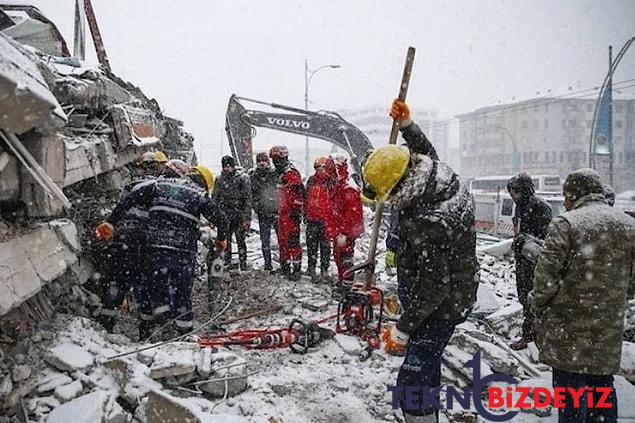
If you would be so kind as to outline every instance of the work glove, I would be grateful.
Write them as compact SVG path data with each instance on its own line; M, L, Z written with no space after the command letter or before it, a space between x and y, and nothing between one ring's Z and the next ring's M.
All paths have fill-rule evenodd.
M398 122L401 128L409 125L412 121L410 115L410 110L407 104L399 99L395 99L392 104L391 110L389 114L394 119Z
M95 236L97 240L104 241L109 241L113 239L114 233L114 227L108 222L103 222L96 227L95 232Z
M336 238L335 239L336 245L339 247L344 247L347 243L347 239L346 235L342 234L338 234Z
M409 340L409 335L399 330L396 325L389 328L385 328L382 334L382 340L384 344L385 351L389 354L399 356L405 355L407 349L407 345Z
M396 256L395 252L391 250L387 250L385 254L385 266L389 268L395 268L396 266Z
M216 239L214 242L214 244L215 248L219 251L225 251L227 248L227 241L223 240Z
M245 231L249 230L251 226L251 220L249 219L243 219L240 224L241 228Z

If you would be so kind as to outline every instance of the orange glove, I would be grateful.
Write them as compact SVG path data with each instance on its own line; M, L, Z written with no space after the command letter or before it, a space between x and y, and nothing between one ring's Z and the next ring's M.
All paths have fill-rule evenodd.
M114 232L114 228L111 224L107 222L103 222L96 227L95 232L95 236L97 240L104 241L109 241L113 238Z
M214 245L217 250L221 251L225 251L227 248L227 241L223 240L216 239L214 242Z
M407 126L411 121L410 114L410 110L408 106L405 102L398 100L400 99L395 99L392 104L392 106L389 115L394 119L399 122L400 126Z
M402 356L406 354L407 346L409 339L409 335L397 329L396 326L390 328L386 327L382 334L382 340L384 343L384 348L387 353L393 355L398 356Z
M251 220L247 219L245 219L241 221L241 228L246 231L250 229L251 225Z

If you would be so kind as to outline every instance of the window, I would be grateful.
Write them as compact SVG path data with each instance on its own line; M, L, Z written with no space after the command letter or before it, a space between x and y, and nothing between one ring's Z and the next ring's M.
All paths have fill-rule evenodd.
M622 127L622 122L621 120L617 120L616 122L615 120L615 128L617 129L621 129Z
M617 113L621 113L623 111L623 107L621 103L620 105L619 103L615 105L615 110Z
M533 128L536 129L538 128L538 122L537 120L533 120Z
M628 119L626 122L626 128L631 129L633 128L633 121L632 119Z
M623 153L621 152L619 153L618 154L618 160L619 164L622 164L623 162Z
M549 109L548 104L547 102L545 105L545 113L549 113Z
M573 128L577 127L577 121L573 119L572 119L570 120L569 121L569 127Z
M538 106L535 102L533 106L533 112L536 113L538 112Z
M501 214L505 216L511 216L513 211L513 202L511 199L505 198L502 203Z

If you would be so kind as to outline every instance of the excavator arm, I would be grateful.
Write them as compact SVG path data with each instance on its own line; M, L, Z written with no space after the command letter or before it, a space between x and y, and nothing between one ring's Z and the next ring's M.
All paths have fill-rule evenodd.
M267 103L231 95L226 115L226 130L232 154L244 168L252 168L253 161L252 139L255 135L255 127L261 127L321 139L331 143L347 151L351 158L351 163L357 174L361 176L361 166L367 152L374 147L363 132L334 112L322 111L318 112L295 108L274 103ZM285 114L246 109L239 100L265 105L275 109L285 110Z

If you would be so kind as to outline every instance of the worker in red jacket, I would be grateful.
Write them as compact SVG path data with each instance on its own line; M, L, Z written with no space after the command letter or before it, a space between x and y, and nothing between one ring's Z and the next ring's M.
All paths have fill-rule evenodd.
M301 271L302 249L300 242L300 227L304 211L305 195L305 190L300 173L290 162L288 148L282 144L271 148L269 154L278 175L277 193L278 211L278 218L277 235L280 251L280 259L282 274L289 279L296 281L301 278Z
M336 227L333 238L334 256L338 271L338 286L341 286L345 280L344 275L345 271L353 266L355 242L364 232L363 212L360 189L351 183L349 179L348 161L345 156L338 154L334 158L337 179L332 197L333 217ZM352 280L352 275L347 278L348 281Z
M306 187L307 194L306 199L306 226L307 260L308 266L306 272L316 283L319 279L316 272L318 253L320 254L320 274L323 281L329 280L328 274L330 263L331 247L330 243L334 236L334 228L332 212L331 198L335 180L330 170L335 168L331 157L318 157L314 163L315 173L307 180Z

